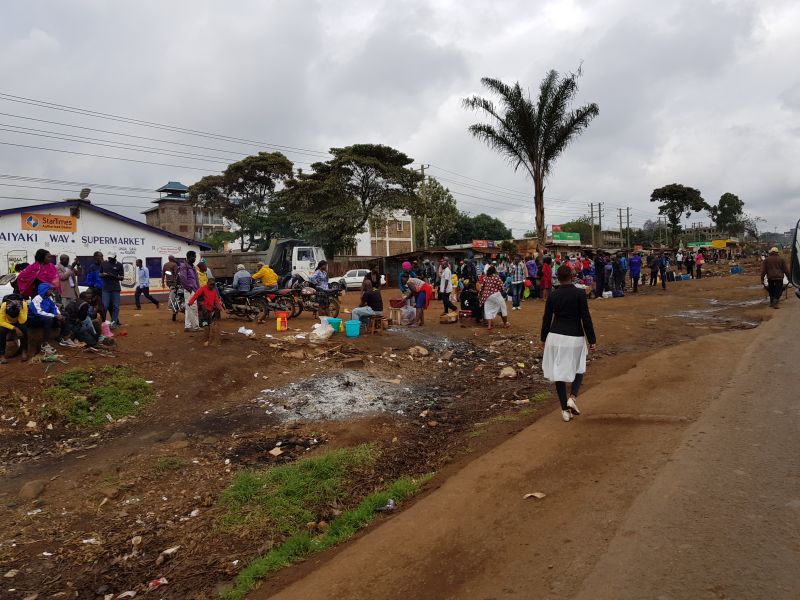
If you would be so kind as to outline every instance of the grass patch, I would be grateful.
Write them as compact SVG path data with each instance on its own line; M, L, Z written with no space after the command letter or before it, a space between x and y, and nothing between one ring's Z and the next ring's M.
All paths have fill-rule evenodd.
M512 422L516 422L518 419L517 415L499 415L490 418L487 422L491 424L491 423Z
M550 393L548 392L540 392L538 393L533 395L530 400L534 403L537 402L541 402L549 399L550 397Z
M354 508L343 513L333 521L326 532L316 537L305 531L296 533L288 538L283 544L253 561L238 574L234 582L234 587L220 596L226 600L240 600L257 585L258 581L270 573L305 558L310 555L330 548L346 540L372 521L376 515L376 509L386 504L389 497L399 503L417 492L433 475L426 475L418 478L400 478L383 490L368 495Z
M535 408L528 407L520 410L517 414L520 416L525 416L533 414L537 411L536 410Z
M158 460L153 466L153 470L158 473L165 473L178 470L186 465L186 461L178 457L165 457Z
M247 527L248 529L263 528L288 536L296 534L308 523L329 512L331 505L347 498L348 493L344 484L346 478L358 469L374 464L378 454L372 445L365 444L355 448L332 451L319 456L306 458L292 463L263 470L246 470L237 474L229 487L221 493L220 500L226 511L222 519L223 528Z
M149 384L142 378L135 375L129 368L122 366L108 366L98 370L70 369L58 376L44 391L45 404L41 411L44 418L64 418L67 422L84 427L97 427L108 422L107 414L114 420L133 414L143 405L152 399L153 393Z

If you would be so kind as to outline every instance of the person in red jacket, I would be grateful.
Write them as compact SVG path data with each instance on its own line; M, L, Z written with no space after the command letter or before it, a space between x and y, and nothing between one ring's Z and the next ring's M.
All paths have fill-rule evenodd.
M199 288L188 301L188 305L191 306L198 301L199 315L199 320L202 325L206 325L206 338L203 345L208 346L211 340L214 321L219 320L222 308L222 304L218 293L215 286L215 280L209 277L206 285ZM215 336L216 341L219 336Z
M542 298L546 303L552 288L552 269L550 256L544 256L541 274L541 280L540 287L542 294Z

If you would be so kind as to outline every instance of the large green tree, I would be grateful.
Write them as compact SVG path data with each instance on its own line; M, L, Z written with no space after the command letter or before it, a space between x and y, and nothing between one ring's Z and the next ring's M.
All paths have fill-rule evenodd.
M455 229L444 239L443 245L465 244L470 243L474 240L504 240L512 238L512 232L503 222L498 219L482 213L473 217L461 211L457 217Z
M417 245L423 247L442 245L451 233L456 229L459 212L455 200L450 191L434 178L429 177L419 185L417 194L419 199L415 207L411 212L417 224L416 229Z
M414 159L391 147L372 144L359 144L341 148L332 148L330 161L313 163L310 173L301 173L295 178L289 181L280 195L281 210L299 236L310 242L321 245L332 254L352 247L358 234L363 232L368 222L385 220L395 211L401 210L411 212L415 210L419 200L415 190L422 176L409 167Z
M687 218L694 212L709 210L709 206L703 198L699 190L679 184L675 183L653 190L650 201L659 203L659 213L665 216L669 224L672 240L676 240L681 231L681 218L685 214Z
M475 96L463 100L464 108L481 111L490 118L490 122L474 124L469 127L470 132L509 160L516 171L522 166L533 182L536 228L539 246L544 247L546 240L544 191L547 178L551 175L556 161L570 143L576 139L599 113L598 104L592 103L573 109L572 105L578 91L578 78L581 71L560 76L556 70L550 70L540 84L538 96L534 101L523 89L519 82L511 86L492 78L482 78L481 82L488 90L499 97L499 107L491 99Z
M261 152L229 165L221 175L211 175L204 177L189 188L189 199L194 204L220 214L238 226L243 250L249 250L260 242L268 244L270 238L280 232L281 222L275 219L272 213L276 190L279 184L284 183L292 176L293 166L292 162L280 152L271 153Z
M736 195L732 193L724 193L720 198L718 204L710 207L708 211L716 227L721 231L733 236L739 235L744 232L745 228L743 213L744 202Z

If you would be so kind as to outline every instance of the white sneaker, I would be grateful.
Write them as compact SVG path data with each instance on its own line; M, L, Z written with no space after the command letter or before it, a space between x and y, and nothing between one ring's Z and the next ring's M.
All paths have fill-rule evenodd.
M569 410L561 410L562 418L565 422L569 422L571 419L571 414Z
M575 398L569 398L567 404L569 409L572 413L574 415L580 415L580 412L575 402Z

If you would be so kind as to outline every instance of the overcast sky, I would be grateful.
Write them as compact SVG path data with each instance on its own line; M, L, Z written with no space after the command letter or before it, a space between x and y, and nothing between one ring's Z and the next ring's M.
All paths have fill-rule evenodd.
M406 152L452 190L462 210L499 216L520 236L533 225L531 182L465 131L480 115L465 112L460 99L481 91L480 78L489 75L511 83L518 80L534 94L547 70L583 70L579 101L599 104L600 115L559 160L546 188L548 225L588 213L589 202L605 202L604 223L619 225L617 208L631 207L635 226L657 214L648 197L654 188L675 182L699 188L707 201L715 203L724 191L739 194L749 213L768 219L764 229L785 231L800 217L800 6L796 0L720 1L467 1L208 1L6 0L0 22L0 93L260 142L259 146L194 136L0 98L0 174L106 184L154 190L170 179L190 184L203 175L224 168L226 161L277 145L298 148L285 153L303 168L331 147L366 142L385 143ZM71 189L76 187L0 179L0 196L57 200L75 193L7 184ZM117 190L102 197L96 187L92 200L132 217L148 206L148 193ZM167 153L187 152L212 158L167 156L101 145L135 144ZM49 151L41 147L171 165L165 166ZM86 127L158 139L163 142L89 131ZM34 202L0 198L2 209ZM95 138L102 142L55 139L66 134ZM689 221L709 221L704 213Z

